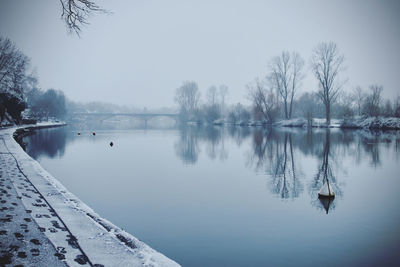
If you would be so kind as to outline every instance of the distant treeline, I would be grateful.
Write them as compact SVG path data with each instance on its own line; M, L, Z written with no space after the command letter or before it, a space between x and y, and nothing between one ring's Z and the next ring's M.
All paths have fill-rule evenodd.
M225 85L218 87L212 86L207 90L206 99L202 102L200 91L196 82L192 81L185 81L180 87L176 89L175 100L179 107L180 116L183 121L204 122L214 122L222 119L228 122L234 123L253 120L271 123L279 119L290 119L298 117L313 118L325 118L329 125L331 118L350 118L357 116L375 117L379 116L392 117L400 117L400 97L390 100L384 100L382 96L383 87L375 84L369 86L368 91L359 87L353 88L345 88L347 79L343 78L344 58L335 43L319 43L313 50L310 62L310 69L318 84L318 90L314 92L306 92L299 95L298 91L305 76L305 60L296 52L290 52L284 51L279 55L271 59L268 66L268 71L263 78L257 78L247 85L247 97L251 102L251 107L246 107L239 103L228 108L225 103L225 98L228 93L228 89Z

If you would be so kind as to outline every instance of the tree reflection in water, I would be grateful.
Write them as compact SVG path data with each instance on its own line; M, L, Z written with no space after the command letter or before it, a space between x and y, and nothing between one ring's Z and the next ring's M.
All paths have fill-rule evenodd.
M179 128L179 136L174 145L175 153L185 164L192 165L198 162L202 146L209 159L224 161L229 158L229 147L235 146L240 147L245 144L250 146L246 155L247 159L244 163L247 167L266 174L268 186L272 193L283 200L299 198L304 191L304 185L306 185L311 199L312 206L326 212L335 208L336 203L343 195L344 184L337 181L337 177L342 177L345 172L342 162L345 157L353 159L356 165L362 164L364 158L369 158L371 166L377 168L381 163L381 150L388 151L393 148L394 156L398 160L400 153L400 132L379 132L368 131L316 129L311 130L297 129L236 127L236 126L219 127L186 126ZM43 156L52 158L64 155L66 145L73 140L87 138L94 139L90 136L84 137L76 137L76 131L82 128L73 126L39 130L32 135L24 137L25 149L33 158L37 159ZM318 193L323 184L328 180L338 198L334 200L318 200ZM310 177L305 177L302 171L302 164L310 164L310 161L304 160L305 157L317 159L316 173ZM97 136L96 140L102 137Z
M39 159L40 157L45 156L52 158L56 157L60 157L64 155L66 145L67 141L67 133L65 127L60 127L58 128L44 129L35 131L30 135L23 137L22 141L23 143L23 148L29 155L35 159Z
M336 196L342 196L342 191L338 185L332 166L332 162L334 158L334 154L331 151L331 133L328 128L325 132L325 139L323 147L323 151L320 157L321 161L318 168L317 172L311 184L311 197L313 206L323 209L328 213L330 209L335 209L335 203L334 199L328 198L329 199L322 198L318 198L318 193L321 188L324 184L329 182L329 184Z
M181 127L179 130L179 139L175 144L175 150L178 157L186 164L193 164L197 163L199 151L200 153L198 142L198 136L197 132L191 127L190 126L186 127Z
M224 147L223 147L219 145L222 144L222 129L218 127L208 126L203 128L204 134L204 140L207 140L206 145L207 143L206 149L207 155L212 159L216 159L218 154L220 154L220 150L223 148L224 150ZM227 153L225 150L223 153Z
M296 166L295 158L293 148L293 137L291 132L278 132L271 128L264 130L260 129L254 132L253 139L253 152L249 158L249 166L254 164L256 171L264 171L269 175L270 179L269 183L271 191L283 199L291 198L292 199L299 197L303 190L303 186L299 178L301 174Z
M218 159L222 161L226 160L229 156L229 152L225 145L225 139L229 137L235 140L235 142L239 147L245 139L250 136L251 132L248 127L226 127L209 126L187 125L179 128L179 139L175 142L174 146L176 154L185 164L195 164L201 151L200 146L204 143L206 153L209 158L213 160Z
M381 153L382 143L389 149L393 141L394 151L394 156L398 159L400 152L399 146L400 142L400 131L380 131L358 130L357 133L358 140L357 141L359 145L359 151L360 155L363 152L370 157L370 165L376 168L381 165Z
M295 199L301 196L304 190L304 186L306 182L312 206L327 212L334 209L338 200L323 200L318 198L318 193L324 183L328 180L338 199L342 198L344 182L337 182L337 176L342 177L346 171L343 167L342 161L345 155L351 156L357 165L361 164L363 158L367 157L371 158L371 164L374 168L380 165L380 149L383 143L389 146L393 139L395 140L394 148L397 157L400 151L398 147L400 142L399 133L395 132L385 133L368 131L317 129L263 128L238 127L234 126L222 127L212 127L191 126L181 128L179 140L175 144L176 155L186 164L195 164L201 152L200 146L204 145L206 154L212 160L218 159L223 160L229 157L229 152L225 145L225 140L230 137L239 148L247 138L251 136L251 148L247 155L246 167L254 168L256 172L261 172L267 174L268 180L268 186L272 193L282 199ZM316 169L316 174L311 177L304 177L301 164L305 156L319 159Z

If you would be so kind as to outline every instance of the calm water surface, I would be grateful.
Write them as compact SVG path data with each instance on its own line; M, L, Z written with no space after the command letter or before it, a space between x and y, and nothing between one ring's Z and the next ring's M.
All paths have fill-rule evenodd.
M400 259L400 166L400 134L356 131L326 130L226 128L189 127L169 130L96 130L96 136L91 135L92 128L78 136L73 126L38 131L33 135L25 138L27 152L77 196L101 215L184 266L223 266L334 265L396 265ZM332 202L319 200L317 194L326 178L330 178L336 197ZM108 146L111 140L115 146Z

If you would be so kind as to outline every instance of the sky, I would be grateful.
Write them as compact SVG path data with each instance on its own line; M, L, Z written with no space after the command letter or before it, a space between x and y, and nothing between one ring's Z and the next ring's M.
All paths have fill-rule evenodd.
M311 0L307 1L205 0L192 1L184 0L159 1L147 0L94 0L110 14L95 14L89 18L90 25L84 27L80 37L69 33L61 17L61 6L58 0L0 0L0 35L11 39L31 60L31 66L37 71L42 89L54 88L62 90L68 98L80 102L99 101L131 106L153 108L174 106L174 92L186 80L197 81L204 100L208 86L226 84L229 88L228 103L248 103L246 85L257 77L264 77L268 72L268 61L285 50L299 52L306 62L306 76L299 92L316 91L317 83L310 70L310 58L313 48L320 42L334 41L345 56L346 71L342 73L342 79L349 79L342 90L350 91L357 85L367 88L371 83L384 86L384 97L392 99L400 94L399 78L400 70L400 1L368 0L343 1Z

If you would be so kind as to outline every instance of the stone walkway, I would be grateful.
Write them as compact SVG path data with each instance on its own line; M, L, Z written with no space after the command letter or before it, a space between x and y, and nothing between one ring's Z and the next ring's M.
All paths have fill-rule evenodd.
M43 197L30 182L19 168L16 161L11 153L9 153L4 141L1 137L0 140L0 249L0 266L8 264L23 266L66 266L65 259L67 253L74 254L77 264L82 265L87 265L87 259L74 243L74 237L68 232L60 219L51 207L46 202ZM54 247L45 234L58 235L58 239L65 239L65 247L61 246ZM36 220L42 218L50 223L46 223L46 227L40 227L33 218L34 216Z

